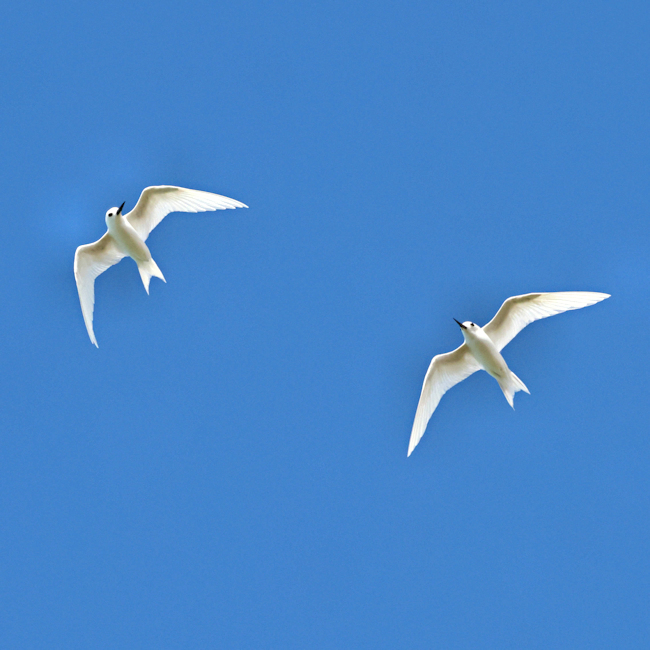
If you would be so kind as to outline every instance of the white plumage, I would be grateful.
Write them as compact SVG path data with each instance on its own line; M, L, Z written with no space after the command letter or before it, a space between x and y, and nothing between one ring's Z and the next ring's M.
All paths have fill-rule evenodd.
M163 275L153 259L145 242L152 230L171 212L198 212L248 207L243 203L227 197L207 192L172 186L152 186L144 189L134 209L126 215L122 215L122 208L111 208L106 214L107 232L96 242L78 247L75 254L74 270L83 316L91 342L98 347L93 328L94 294L94 284L96 277L126 256L131 256L136 262L145 288L149 293L149 282L152 275L164 280Z
M481 368L497 379L511 407L515 392L528 390L521 380L509 370L500 352L519 332L531 322L564 312L589 306L608 298L609 294L593 292L554 292L550 293L532 293L508 298L491 321L482 328L471 322L459 323L466 342L452 352L434 356L425 376L409 443L408 452L409 456L422 438L429 420L445 392Z

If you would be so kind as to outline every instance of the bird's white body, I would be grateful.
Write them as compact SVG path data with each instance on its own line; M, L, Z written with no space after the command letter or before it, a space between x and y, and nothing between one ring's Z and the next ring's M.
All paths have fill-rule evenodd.
M134 209L126 215L122 214L122 206L108 210L106 214L107 233L96 242L78 247L75 254L74 270L83 316L91 342L98 347L93 328L94 294L94 282L96 277L125 257L131 257L136 262L145 290L149 293L150 278L155 276L165 281L164 276L153 259L145 241L150 233L166 215L172 212L200 212L214 210L248 207L241 202L216 194L172 186L152 186L144 189Z
M150 280L152 276L158 277L165 282L165 278L152 257L149 248L129 221L127 217L117 208L112 208L107 212L106 219L108 233L113 239L118 250L125 256L131 257L137 264L145 290L149 293Z
M146 244L131 225L126 217L120 211L116 216L112 217L106 216L106 222L108 231L114 240L118 248L125 256L129 256L134 259L137 263L146 262L152 259L151 254ZM118 209L112 208L108 214Z
M461 330L467 347L474 358L486 372L497 380L510 406L514 408L513 398L516 391L523 390L528 393L528 389L510 369L500 352L484 329L469 321L461 324Z
M478 370L483 369L496 379L509 404L514 408L514 394L518 391L529 392L524 383L510 370L501 353L502 349L525 327L533 321L568 311L592 305L609 297L608 294L592 292L556 292L524 294L507 299L492 320L482 328L470 321L459 323L465 342L460 347L451 352L435 356L432 360L424 380L409 443L409 456L422 437L432 414L446 391Z
M472 354L481 365L483 369L496 379L504 377L509 369L503 357L487 334L483 330L482 328L473 324L468 325L464 323L466 329L461 329L466 343Z

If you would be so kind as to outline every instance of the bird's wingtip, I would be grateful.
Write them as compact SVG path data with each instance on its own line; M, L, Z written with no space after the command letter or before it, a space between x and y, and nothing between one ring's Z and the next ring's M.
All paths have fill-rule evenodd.
M409 440L409 442L407 454L407 459L411 455L419 443L422 436L416 437L418 436L414 435L415 431L412 431L411 436Z

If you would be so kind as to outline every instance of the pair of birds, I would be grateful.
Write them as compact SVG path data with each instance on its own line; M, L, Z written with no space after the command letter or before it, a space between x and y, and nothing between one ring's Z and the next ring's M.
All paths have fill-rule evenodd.
M549 293L532 293L508 298L491 321L483 328L470 321L458 322L465 342L454 351L436 356L432 359L424 380L409 443L408 457L418 444L434 411L443 395L452 387L482 368L496 379L509 404L514 408L514 394L519 391L530 393L524 384L508 367L500 351L530 322L568 311L589 306L608 298L609 294L594 292L553 292ZM216 194L172 186L155 186L144 189L134 209L125 216L122 212L123 206L111 208L106 214L107 233L96 242L78 247L75 254L74 270L83 316L91 342L98 347L93 329L94 285L96 277L128 255L135 260L147 294L151 277L157 277L165 281L145 242L151 231L171 212L197 212L248 207L241 202Z

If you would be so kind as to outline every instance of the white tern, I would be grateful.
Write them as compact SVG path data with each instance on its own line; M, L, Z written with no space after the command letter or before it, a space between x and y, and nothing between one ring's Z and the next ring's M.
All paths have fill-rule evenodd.
M94 285L96 277L128 255L136 262L145 289L149 294L149 285L152 275L165 281L145 242L151 232L170 212L198 212L249 207L241 202L213 193L172 186L152 186L144 189L134 209L125 216L122 212L123 205L108 210L105 219L108 230L98 241L77 247L74 260L74 271L84 320L91 342L98 347L93 329Z
M508 298L491 321L483 328L470 321L459 323L465 342L461 346L451 352L434 356L425 376L409 443L407 457L411 454L423 436L429 420L443 395L452 387L482 368L496 379L508 402L512 408L515 393L522 390L530 394L526 386L508 367L500 351L525 327L531 322L564 312L589 306L608 298L609 294L593 292L553 292L549 293L532 293Z

